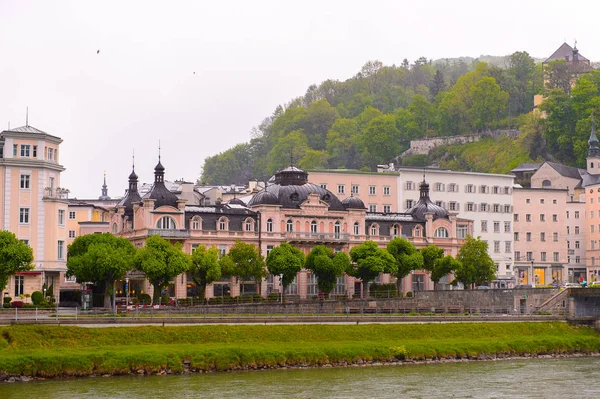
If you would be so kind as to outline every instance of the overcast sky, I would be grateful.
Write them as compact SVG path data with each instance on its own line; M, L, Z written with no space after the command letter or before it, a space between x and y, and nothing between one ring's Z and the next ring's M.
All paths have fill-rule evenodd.
M594 61L600 60L599 35L597 25L600 3L593 1L402 1L205 1L52 1L0 0L0 130L25 125L25 108L29 106L29 124L64 139L59 160L66 168L60 185L71 190L71 197L90 198L99 197L103 173L106 169L110 196L123 196L131 166L131 154L135 148L136 171L142 182L153 182L153 168L157 162L159 139L167 181L182 178L193 182L200 176L203 159L249 139L250 129L274 111L275 107L305 93L308 85L330 79L344 80L354 75L367 60L379 59L385 64L400 64L405 57L412 61L423 55L430 58L508 54L523 50L535 57L547 57L566 40L571 45L576 38L581 54Z

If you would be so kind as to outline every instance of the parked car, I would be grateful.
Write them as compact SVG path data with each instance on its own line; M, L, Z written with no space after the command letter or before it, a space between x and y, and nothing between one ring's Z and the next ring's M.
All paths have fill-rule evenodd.
M477 289L482 290L486 290L491 289L491 287L486 285L481 285L477 287Z
M569 283L565 283L562 288L580 288L583 286L579 283L573 283L567 282Z

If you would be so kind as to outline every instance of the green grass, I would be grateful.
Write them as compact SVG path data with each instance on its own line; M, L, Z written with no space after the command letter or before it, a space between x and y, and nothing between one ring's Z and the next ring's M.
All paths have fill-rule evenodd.
M158 326L95 328L23 325L0 328L0 371L11 373L46 377L97 374L127 374L143 368L149 374L168 367L174 372L182 372L182 360L188 360L193 369L206 371L296 365L308 366L365 360L390 361L395 359L462 358L486 354L510 355L591 352L600 351L600 333L586 327L574 327L564 323L464 323L458 324L379 325L307 325L162 327Z

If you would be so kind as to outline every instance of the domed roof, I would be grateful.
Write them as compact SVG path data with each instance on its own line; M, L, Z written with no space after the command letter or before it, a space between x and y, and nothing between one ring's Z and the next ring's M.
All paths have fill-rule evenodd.
M424 179L420 186L420 198L418 202L411 208L406 212L412 215L416 219L425 220L425 213L433 213L433 220L440 218L448 218L448 211L432 202L429 197L429 185Z
M131 219L133 218L133 204L141 202L142 200L137 188L138 181L138 177L132 168L132 172L129 176L129 188L126 193L126 194L116 206L125 206L124 215Z
M160 155L159 157L159 161L155 168L155 180L153 185L149 193L144 196L144 198L155 199L154 209L158 208L165 205L171 206L177 208L177 201L180 199L166 187L164 183L164 172L165 168L160 161Z
M366 208L363 201L358 198L359 197L350 196L343 200L342 203L345 209L366 209Z
M285 208L298 208L300 204L307 200L310 194L318 194L320 199L328 204L330 210L338 210L343 211L345 208L340 200L334 194L318 185L308 183L308 174L302 170L294 167L288 167L276 173L274 183L269 185L254 196L248 204L249 208L256 205L267 204L279 205Z
M228 204L232 204L246 206L245 202L242 200L238 198L234 198L230 200L229 199Z

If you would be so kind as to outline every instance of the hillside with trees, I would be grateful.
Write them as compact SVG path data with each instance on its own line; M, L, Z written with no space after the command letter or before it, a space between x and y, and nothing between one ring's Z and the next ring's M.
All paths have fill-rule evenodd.
M556 89L544 88L541 65L525 52L516 52L493 65L476 61L468 64L462 59L432 61L422 57L410 64L406 59L399 65L386 66L378 61L368 61L355 76L345 81L327 80L318 85L311 85L303 95L278 108L251 131L251 140L205 159L201 182L208 184L242 184L251 179L266 179L279 169L289 165L291 158L295 164L305 169L337 168L375 170L376 165L390 162L409 147L410 140L426 137L449 136L501 128L519 128L523 133L516 139L484 140L480 142L436 149L427 156L415 156L402 161L409 165L434 165L460 170L504 173L522 162L550 158L569 164L579 164L584 153L582 149L589 133L591 111L600 101L599 93L600 81L596 71L583 75L568 94L560 88L560 68L550 69L558 77L548 76ZM549 118L542 120L531 113L534 94L545 93L548 98L542 108Z

